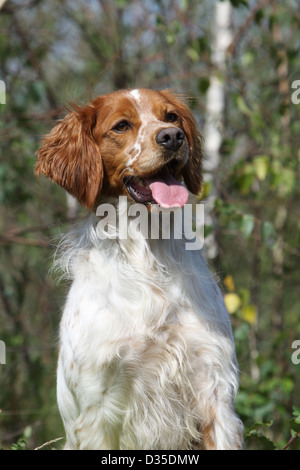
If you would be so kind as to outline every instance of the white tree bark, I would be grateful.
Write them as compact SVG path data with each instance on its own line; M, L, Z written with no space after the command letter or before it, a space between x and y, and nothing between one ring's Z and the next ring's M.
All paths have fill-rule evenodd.
M204 170L206 174L205 180L212 185L210 194L207 200L206 207L206 224L213 225L213 220L210 214L213 208L217 194L216 188L214 186L214 176L218 169L220 164L220 148L223 136L223 125L225 102L225 83L226 61L226 50L231 43L233 38L232 29L232 7L230 1L221 2L216 0L215 11L215 18L213 34L214 40L213 46L212 61L214 68L213 74L210 78L210 84L207 95L206 114L206 123L204 129L205 147L205 151L207 158L204 164ZM218 249L213 232L206 239L206 247L208 258L215 258L218 253Z

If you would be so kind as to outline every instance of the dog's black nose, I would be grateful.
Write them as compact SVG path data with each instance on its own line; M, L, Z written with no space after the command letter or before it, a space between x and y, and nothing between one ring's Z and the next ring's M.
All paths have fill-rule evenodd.
M181 129L174 127L169 127L171 128L167 128L160 130L156 136L156 143L164 147L169 150L176 151L182 146L184 139L185 135L183 131Z

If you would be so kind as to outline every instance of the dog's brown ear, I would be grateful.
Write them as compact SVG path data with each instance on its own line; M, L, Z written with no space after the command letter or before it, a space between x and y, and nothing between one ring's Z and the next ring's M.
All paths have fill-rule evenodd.
M197 125L192 113L188 107L179 96L173 93L169 90L164 90L159 92L172 103L177 109L179 114L182 118L183 129L187 137L189 144L189 159L182 172L185 183L190 192L197 195L200 192L202 183L202 162L203 158L202 141L202 137L197 130Z
M61 121L56 125L48 135L44 137L41 147L37 152L37 162L35 166L35 172L38 177L41 173L61 186L76 198L83 205L90 211L96 202L98 194L101 189L103 178L103 167L100 152L98 146L93 138L92 131L96 121L96 109L92 106L76 107Z

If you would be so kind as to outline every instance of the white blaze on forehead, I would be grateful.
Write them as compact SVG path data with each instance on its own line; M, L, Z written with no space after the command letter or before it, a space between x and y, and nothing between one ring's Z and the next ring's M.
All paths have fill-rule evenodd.
M142 150L141 145L144 139L144 124L146 124L142 122L142 124L139 130L136 141L130 152L127 152L129 159L126 165L128 167L130 167L137 159L140 155ZM138 110L140 114L139 104L140 106L141 104L141 94L139 90L138 89L134 89L129 92L130 96L134 99L136 105L138 105Z
M136 101L140 101L140 93L138 89L134 89L130 91L130 96L131 94L133 98L134 97Z
M145 140L146 134L149 128L149 124L153 123L162 124L153 113L150 107L149 110L149 103L140 89L134 89L128 92L136 109L139 115L141 123L134 146L127 153L129 159L126 166L130 168L133 163L138 159L142 152L142 144Z

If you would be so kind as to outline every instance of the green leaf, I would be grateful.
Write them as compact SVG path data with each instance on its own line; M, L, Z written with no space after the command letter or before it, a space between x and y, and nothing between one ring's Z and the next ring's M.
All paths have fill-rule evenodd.
M296 432L296 434L300 432L300 422L298 418L294 418L290 420L290 425L292 432L293 430L295 434Z
M256 177L254 167L252 163L244 162L240 162L236 167L235 172L236 170L236 183L242 194L248 194L252 187Z
M180 0L179 3L179 7L182 11L186 11L188 8L188 0Z
M189 47L187 50L187 54L190 59L194 62L200 61L199 60L199 54L197 50L195 48Z
M245 306L244 306L241 313L244 320L253 325L256 322L257 318L257 309L255 305L247 305Z
M216 198L215 203L215 209L219 211L222 215L227 216L231 216L236 214L237 210L235 206L226 202L219 198Z
M249 7L248 2L248 0L230 0L230 2L233 6L234 7L239 7L240 5L244 6ZM227 0L225 0L218 0L222 2L225 1Z
M247 435L248 435L252 432L265 427L271 427L273 425L273 421L265 422L261 422L259 421L254 423L247 429L246 434Z
M258 24L260 24L261 21L264 17L264 13L263 9L258 10L255 14L255 22Z
M254 431L250 433L249 437L250 437L253 439L260 445L261 449L266 450L275 450L276 448L275 444L267 437L260 432L258 431Z
M296 434L300 432L300 410L299 408L294 406L293 408L293 412L294 418L293 417L290 421L290 426L292 431Z
M265 422L257 421L249 427L245 433L245 438L247 439L248 438L253 439L259 444L262 449L267 450L275 450L276 448L275 444L259 430L262 428L268 428L272 426L273 422L274 421Z
M249 7L248 2L247 0L230 0L231 4L235 7L239 7L240 5L242 6Z
M241 112L247 116L251 117L252 112L249 107L248 107L246 103L241 95L237 95L239 96L236 96L236 104L238 108Z
M253 215L251 214L247 214L243 215L241 223L241 230L245 238L249 238L249 237L253 231L254 227L255 220Z
M203 183L200 191L197 196L197 199L200 200L206 199L209 195L212 187L212 183L208 181Z
M274 161L270 169L271 181L272 188L276 189L281 197L284 197L291 193L295 187L296 181L296 177L295 173L292 169L283 167L281 163L277 161Z
M210 85L210 81L208 77L203 77L199 79L198 84L198 88L201 93L204 94L206 93Z
M213 233L213 226L205 225L204 228L204 237L206 238L208 236L212 233Z
M286 196L289 192L290 194L294 188L295 184L295 172L292 170L288 168L283 168L282 171L280 184L281 182L280 192L282 196Z
M161 28L165 26L165 24L166 24L164 19L162 15L158 14L156 17L156 23L157 27L160 27Z
M293 415L300 420L300 408L295 406L293 406Z
M176 36L174 32L170 30L169 30L166 32L166 36L167 44L170 46L174 44Z
M244 288L240 288L239 291L239 293L242 299L242 303L245 305L249 303L250 303L250 291L248 289Z
M262 239L265 245L269 247L271 247L274 245L276 238L276 231L274 226L272 222L267 221L261 223L261 233Z
M29 92L30 96L34 102L38 102L42 100L43 96L45 95L46 87L45 82L41 81L42 80L38 80L36 81L31 83L28 89L28 94Z
M248 340L249 334L250 325L247 323L242 323L240 326L235 329L234 334L235 340L238 342L244 342L244 341ZM240 398L242 394L241 395L241 391L238 396Z
M122 9L126 7L128 3L128 0L116 0L116 2L117 8Z

